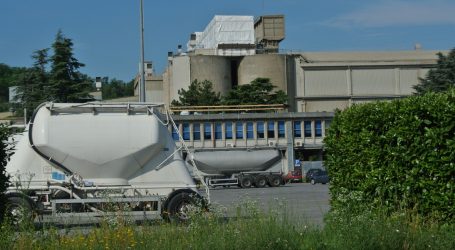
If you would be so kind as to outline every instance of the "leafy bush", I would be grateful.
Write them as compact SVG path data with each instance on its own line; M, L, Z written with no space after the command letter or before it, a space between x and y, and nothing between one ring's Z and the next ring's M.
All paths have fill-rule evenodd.
M9 146L8 139L10 135L10 130L6 125L2 124L0 124L0 220L3 216L5 207L4 206L6 202L6 199L4 195L9 183L8 180L9 179L5 171L5 167L10 155L10 151Z
M455 89L441 94L430 93L401 100L356 105L342 112L337 112L325 139L326 153L326 164L331 177L332 211L378 209L390 212L410 211L416 215L439 220L454 220L455 214Z

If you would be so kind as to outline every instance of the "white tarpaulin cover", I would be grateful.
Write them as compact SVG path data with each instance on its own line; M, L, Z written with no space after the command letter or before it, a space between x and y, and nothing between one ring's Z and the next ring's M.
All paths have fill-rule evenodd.
M225 44L250 45L254 44L254 20L253 16L220 16L216 15L207 26L203 32L196 32L196 39L195 44L190 50L194 48L203 49L217 49L219 44ZM222 53L226 53L225 47L222 51ZM244 51L249 53L249 49L244 49ZM241 52L237 47L235 50Z

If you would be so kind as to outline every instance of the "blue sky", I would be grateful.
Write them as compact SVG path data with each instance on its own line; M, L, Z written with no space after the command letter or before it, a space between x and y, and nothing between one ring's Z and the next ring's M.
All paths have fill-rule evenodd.
M425 50L448 50L455 47L455 0L449 0L255 0L196 0L192 1L176 0L160 1L144 0L145 52L145 59L153 61L157 73L162 73L166 65L167 52L176 50L178 44L186 45L190 34L195 31L202 31L214 15L247 15L258 16L268 14L284 14L286 21L286 38L281 44L282 49L301 51L385 51L412 50L415 43L420 43ZM62 30L65 36L73 40L75 56L79 61L87 65L80 71L91 76L107 76L127 81L131 80L137 74L140 57L139 22L139 0L79 0L75 1L63 0L3 0L0 6L0 62L12 66L32 66L31 54L36 50L50 47L58 30Z

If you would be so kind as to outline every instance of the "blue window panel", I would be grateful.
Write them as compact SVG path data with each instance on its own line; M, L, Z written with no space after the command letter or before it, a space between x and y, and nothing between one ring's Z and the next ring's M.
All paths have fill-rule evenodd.
M247 126L246 124L247 130L247 134L246 132L247 139L253 139L254 137L254 131L253 122L247 122Z
M179 141L179 136L178 132L179 134L178 130L177 130L176 131L172 125L172 137L174 141ZM177 129L178 129L179 128L179 124L176 124Z
M322 137L322 121L320 120L316 120L315 123L315 137Z
M233 138L232 127L232 125L233 127L232 122L226 122L225 125L225 139L231 139Z
M275 129L275 123L273 122L268 122L267 125L267 137L270 138L275 138L275 132L274 127Z
M204 139L206 140L210 140L212 138L211 131L211 123L204 123Z
M193 140L200 140L201 138L200 124L199 123L195 123L194 125L193 123Z
M278 121L278 138L285 138L285 122L283 121Z
M236 138L239 139L243 139L243 123L241 122L237 122L236 125Z
M260 139L265 138L264 129L264 122L260 121L261 122L257 122L257 138Z
M311 121L304 121L304 133L305 137L312 137L312 130L311 132L312 128Z
M183 123L183 129L182 136L184 140L190 140L190 124L188 123Z
M300 138L302 136L301 129L301 121L294 121L294 137Z
M217 140L221 140L222 138L222 124L220 123L216 123L215 126L215 139Z

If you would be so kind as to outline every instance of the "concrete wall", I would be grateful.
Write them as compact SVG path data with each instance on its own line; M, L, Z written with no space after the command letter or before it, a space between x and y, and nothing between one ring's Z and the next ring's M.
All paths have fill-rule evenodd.
M296 106L293 110L303 112L332 111L336 109L344 109L355 103L362 103L380 100L387 100L409 96L414 93L413 86L419 84L419 78L424 77L429 70L436 65L437 60L436 51L403 51L399 52L343 52L307 53L301 54L299 62L300 67L297 71L295 84L296 92L295 98Z
M169 99L171 103L173 99L174 100L179 100L178 90L182 89L187 89L190 84L191 80L190 75L190 58L187 56L177 56L173 58L169 74Z
M285 91L289 97L289 111L313 112L320 111L332 111L336 109L343 109L355 103L378 100L400 98L411 95L414 91L413 86L419 84L419 78L425 77L428 70L436 65L437 59L436 51L400 51L394 52L318 52L298 54L262 54L240 57L233 57L209 55L184 55L171 58L168 68L164 75L163 91L164 95L163 101L168 104L174 99L178 99L178 90L182 88L187 89L190 83L196 79L200 81L209 80L214 84L214 90L223 94L227 93L235 84L247 84L259 77L270 78L272 83L280 90Z
M159 76L152 76L154 77L149 77L147 78L145 83L146 95L146 102L163 103L165 99L164 98L163 77Z

